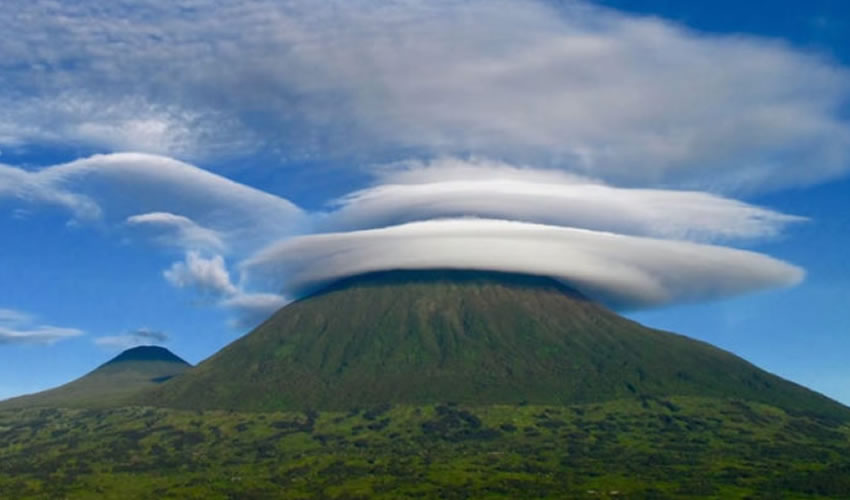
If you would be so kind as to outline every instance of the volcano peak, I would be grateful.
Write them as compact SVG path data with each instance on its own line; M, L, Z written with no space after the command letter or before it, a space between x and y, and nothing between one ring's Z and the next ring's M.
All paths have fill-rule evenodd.
M154 345L144 345L130 348L124 351L103 365L104 366L120 363L139 361L157 361L179 363L189 365L186 361L176 355L166 348Z
M648 396L696 396L745 398L792 410L848 415L845 408L827 398L764 371L726 351L680 335L650 329L622 317L552 278L499 272L441 269L384 271L349 277L282 308L256 329L225 348L189 372L147 393L140 403L175 407L255 410L302 409L347 409L379 404L425 404L449 401L465 404L569 404Z

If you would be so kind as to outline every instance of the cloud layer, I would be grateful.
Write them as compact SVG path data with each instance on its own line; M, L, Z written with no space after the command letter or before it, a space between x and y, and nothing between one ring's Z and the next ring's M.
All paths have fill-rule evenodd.
M708 240L755 239L777 236L787 224L803 219L703 192L654 189L627 189L608 186L598 181L548 171L513 167L505 164L482 161L465 161L447 158L427 165L416 164L404 171L387 175L380 180L387 183L352 193L334 203L336 210L319 223L319 227L330 231L365 229L436 218L474 216L607 231L627 234L690 240Z
M558 170L523 167L482 159L444 158L426 163L414 161L377 170L376 184L333 201L325 212L306 212L283 198L244 185L183 162L146 154L100 155L32 172L6 166L3 196L37 204L65 206L77 221L101 224L148 236L163 247L181 250L183 257L163 271L164 278L175 287L195 290L209 302L233 310L240 325L255 324L288 301L340 277L379 269L461 267L549 275L572 283L587 294L616 307L635 308L717 298L796 283L803 275L799 269L759 254L694 242L745 240L758 241L781 234L785 226L803 219L705 192L617 187ZM227 262L238 264L233 275Z
M97 150L137 150L206 161L264 151L288 159L358 159L373 162L397 155L480 154L512 162L556 166L619 184L709 185L714 189L767 189L821 181L845 173L850 165L850 128L840 113L850 97L850 72L825 59L774 40L695 33L662 19L631 16L578 1L556 2L508 0L350 0L329 2L253 0L226 5L213 0L172 3L143 0L131 6L123 2L10 0L0 26L7 41L0 50L5 85L0 90L0 147L13 148L36 144L84 145Z
M757 253L715 246L621 235L610 233L497 220L462 219L411 223L382 229L304 236L282 241L263 250L243 263L243 269L259 281L269 281L295 296L308 293L341 278L366 272L390 269L458 268L505 271L553 276L568 282L590 296L620 308L660 306L674 302L706 300L769 288L794 285L803 279L804 272L799 268Z
M356 272L398 267L467 267L547 274L573 283L589 294L621 307L641 307L715 298L795 283L803 277L801 270L763 255L703 243L752 244L771 238L804 219L733 199L757 192L825 181L850 171L850 124L842 112L850 102L850 71L825 58L775 40L698 33L661 19L628 15L580 1L460 0L332 0L328 2L256 0L227 4L214 0L122 2L11 0L0 25L7 41L0 49L0 148L19 153L41 148L102 153L43 168L0 164L0 200L14 200L17 217L33 217L41 205L66 209L73 223L114 230L124 240L149 239L170 257L162 276L174 286L196 290L211 302L254 320L322 283ZM342 179L374 177L372 185L353 185L348 195L329 201L319 185L305 197L325 210L308 212L278 194L257 189L190 163L252 174L267 168L317 169L309 173L322 181L345 169Z

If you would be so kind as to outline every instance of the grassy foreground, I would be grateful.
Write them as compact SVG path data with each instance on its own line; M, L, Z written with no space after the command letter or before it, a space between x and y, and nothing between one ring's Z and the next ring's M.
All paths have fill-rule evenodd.
M509 406L464 407L452 405L378 407L349 412L263 413L177 411L146 407L97 410L24 409L0 412L0 498L206 498L692 498L847 498L850 493L850 427L846 423L787 413L767 405L709 398L642 399L568 407L515 405Z

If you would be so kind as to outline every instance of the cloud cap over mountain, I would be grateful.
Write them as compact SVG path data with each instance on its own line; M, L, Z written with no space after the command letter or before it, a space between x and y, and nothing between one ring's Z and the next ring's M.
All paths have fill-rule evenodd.
M273 244L244 262L242 268L247 275L266 286L278 286L294 296L303 295L341 278L367 272L391 269L425 269L458 268L515 272L551 276L567 281L577 289L614 307L628 309L719 298L768 288L794 285L803 279L804 272L797 267L757 253L722 247L678 241L671 241L601 232L498 220L459 219L419 222L379 229L297 237Z
M516 269L570 279L614 303L635 307L714 298L793 283L802 278L800 270L762 255L694 243L759 245L807 219L743 201L756 194L831 180L850 171L850 70L811 49L753 36L697 32L664 18L632 15L582 1L454 0L247 1L236 4L197 0L188 3L79 1L9 0L11 15L0 22L9 42L0 49L5 84L0 90L0 146L13 160L0 166L0 200L13 200L22 219L35 215L40 204L62 207L71 214L70 227L91 225L129 245L142 238L170 259L157 269L164 282L200 293L210 303L254 319L332 275L385 266L483 265L501 269L512 258ZM276 247L297 252L310 247L319 253L303 257L318 268L292 267L287 257L265 260ZM265 281L256 272L261 261L272 278ZM47 152L30 164L28 150ZM291 187L307 177L318 185ZM415 250L414 245L435 249L431 256ZM398 250L390 257L376 241ZM352 262L324 268L331 259Z

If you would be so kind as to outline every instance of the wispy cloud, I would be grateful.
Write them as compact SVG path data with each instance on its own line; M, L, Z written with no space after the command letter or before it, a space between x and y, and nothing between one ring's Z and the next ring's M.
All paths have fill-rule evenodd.
M13 324L24 324L32 322L32 317L28 314L23 312L11 309L0 308L0 324L4 324L8 325Z
M165 332L142 328L119 335L98 337L94 339L94 343L99 346L111 350L120 349L122 350L141 345L156 344L161 344L169 341L169 337Z
M728 189L766 189L821 181L846 172L850 163L850 130L839 112L850 97L850 73L827 59L773 40L695 33L663 19L632 16L579 1L557 2L505 0L386 1L354 0L328 2L253 0L226 5L212 0L197 0L190 7L145 0L130 6L116 2L105 9L100 1L11 0L0 27L7 40L0 52L6 84L0 94L0 147L43 143L86 144L98 149L137 150L207 160L226 155L244 156L261 148L288 158L380 159L399 151L428 155L470 152L520 163L564 167L616 183L660 183Z
M303 222L304 213L288 200L234 181L198 167L166 157L134 153L120 153L107 155L98 155L33 171L0 164L0 198L13 198L29 204L51 204L67 208L73 217L82 222L105 222L117 225L129 220L132 225L151 225L168 226L177 231L177 238L186 244L204 242L225 248L252 247L272 235L282 236L294 232Z
M0 344L37 344L50 345L59 341L83 335L82 331L78 329L39 324L33 316L20 311L9 309L0 309Z
M227 247L220 233L211 229L203 227L187 217L166 212L153 212L131 216L127 218L126 223L131 226L148 226L162 231L155 239L161 244L191 250L202 250L223 251Z

